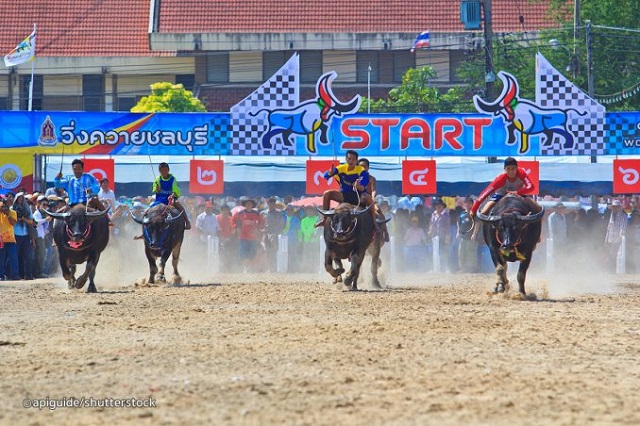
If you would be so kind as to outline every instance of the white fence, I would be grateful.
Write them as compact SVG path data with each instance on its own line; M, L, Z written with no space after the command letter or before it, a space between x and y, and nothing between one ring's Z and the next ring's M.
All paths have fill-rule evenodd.
M286 273L290 271L289 262L289 249L288 238L281 234L278 238L278 244L276 266L277 273ZM207 242L207 266L208 270L214 273L220 272L219 238L209 236ZM556 265L555 246L553 238L546 238L546 267L547 273L552 273L556 271ZM390 242L383 247L383 250L389 250L389 270L391 275L395 275L397 271L397 243L395 238L391 237ZM623 235L616 259L616 274L626 274L626 239ZM439 273L443 271L439 247L439 238L435 236L432 240L432 257L433 267L432 272ZM324 271L324 256L325 246L322 234L318 240L318 254L317 271L308 271L322 274Z

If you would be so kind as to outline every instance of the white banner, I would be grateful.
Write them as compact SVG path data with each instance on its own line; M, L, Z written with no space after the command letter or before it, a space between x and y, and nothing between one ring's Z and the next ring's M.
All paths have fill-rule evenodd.
M30 60L35 57L36 29L26 38L22 41L8 54L4 56L4 61L6 66L9 67L21 64Z

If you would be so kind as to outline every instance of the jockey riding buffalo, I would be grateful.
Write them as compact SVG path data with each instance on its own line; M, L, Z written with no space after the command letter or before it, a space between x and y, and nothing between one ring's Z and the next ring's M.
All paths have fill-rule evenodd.
M107 216L108 209L102 211L91 208L87 208L80 203L63 212L52 212L45 210L46 214L57 220L53 221L53 237L58 249L60 263L63 276L67 281L69 288L81 289L89 278L88 294L97 292L94 282L95 272L101 253L107 246L109 239L109 220ZM76 265L87 262L85 272L76 279L75 277Z
M372 216L369 210L373 205L361 210L350 204L342 203L334 209L326 210L317 208L319 213L331 219L324 224L324 237L326 246L324 263L326 271L334 278L334 282L341 281L341 274L345 271L342 265L341 259L349 259L351 266L344 282L351 290L357 290L357 282L361 265L368 248L374 239L375 229ZM377 276L377 272L380 262L380 244L372 253L372 271L374 287L381 288ZM339 269L334 269L333 262L337 265Z
M526 296L525 287L526 274L532 258L532 254L539 240L541 233L541 221L544 215L544 207L539 212L535 212L532 203L518 195L508 194L497 202L488 216L479 212L476 217L486 224L483 230L485 242L489 248L498 279L492 293L502 293L508 289L507 268L507 262L521 261L517 275L519 287L519 292L522 296Z
M164 269L169 256L172 256L173 276L174 285L180 283L181 279L178 269L179 258L184 235L185 225L185 220L182 216L183 212L172 206L160 204L150 207L140 218L131 212L132 219L143 226L143 235L145 247L145 252L149 265L150 272L149 283L153 283L157 280L165 282L165 274ZM159 265L156 263L159 257Z

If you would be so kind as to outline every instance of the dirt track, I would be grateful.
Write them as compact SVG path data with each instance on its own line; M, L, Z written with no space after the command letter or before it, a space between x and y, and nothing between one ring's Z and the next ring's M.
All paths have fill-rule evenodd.
M640 424L637 406L640 393L640 288L631 278L617 283L609 294L561 296L533 302L486 296L493 279L490 275L425 276L400 278L393 289L376 292L345 292L330 284L327 275L283 275L221 276L212 283L154 287L110 286L98 283L99 295L66 290L60 280L0 284L0 330L1 424L294 424L298 425L445 424ZM92 408L24 409L23 399L41 399L48 398L153 398L156 408ZM545 288L549 283L534 276L530 288Z

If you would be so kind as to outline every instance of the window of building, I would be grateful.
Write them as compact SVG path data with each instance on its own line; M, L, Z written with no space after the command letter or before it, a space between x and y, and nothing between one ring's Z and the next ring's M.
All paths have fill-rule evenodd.
M316 83L319 78L322 74L323 66L323 60L322 51L302 51L300 54L300 75L301 83ZM290 58L292 53L290 52L286 59Z
M449 81L453 83L460 83L464 81L457 73L460 68L466 60L465 51L459 50L450 51Z
M356 51L356 82L365 84L370 81L372 83L378 83L379 79L379 66L378 62L379 58L378 52L374 51ZM372 69L369 71L369 66Z
M278 51L270 51L266 52L263 52L262 67L262 74L263 82L267 80L281 68L289 57L292 52Z
M88 74L83 76L83 85L82 87L84 103L83 111L91 111L95 112L104 110L104 104L103 100L104 90L103 74Z
M193 91L195 84L195 75L193 74L182 74L180 75L176 75L175 79L175 83L178 84L182 84L186 90Z
M129 111L138 103L138 99L135 97L118 97L117 100L118 104L117 107L117 111L126 112L124 111Z
M32 105L32 110L42 110L43 86L43 75L33 75L33 82ZM20 91L20 110L28 110L29 98L29 88L31 79L31 75L21 75Z
M404 51L393 51L393 83L401 83L403 75L405 74L408 69L415 67L415 58L413 54L408 50Z
M208 54L206 63L207 69L207 83L229 83L229 54L224 52L220 53L214 53Z

